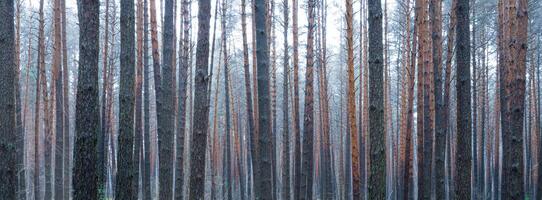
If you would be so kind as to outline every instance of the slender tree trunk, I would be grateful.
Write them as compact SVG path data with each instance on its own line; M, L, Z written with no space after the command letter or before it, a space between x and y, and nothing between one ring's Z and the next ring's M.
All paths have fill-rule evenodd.
M290 163L290 148L289 117L289 106L288 108L289 92L288 88L289 84L289 70L290 72L289 63L288 39L289 13L288 0L283 0L283 26L284 30L283 34L284 42L283 51L284 49L283 62L283 101L282 106L283 110L282 135L282 168L281 181L282 185L281 192L282 190L281 198L286 200L290 199L290 182L291 178ZM246 42L246 33L244 33L244 42ZM248 64L245 65L245 71L248 67ZM247 88L247 97L250 92ZM249 73L245 73L245 79L248 74ZM246 56L245 58L248 63L248 59ZM248 116L249 118L252 116ZM243 10L244 12L244 5Z
M60 199L63 193L62 174L62 162L63 140L63 98L61 64L62 51L61 46L61 11L60 0L55 0L53 4L54 10L54 36L53 69L53 76L55 96L55 139L54 149L53 147L55 158L54 156L55 167L54 188L53 199Z
M227 46L228 40L228 36L226 32L227 26L226 22L228 13L227 6L228 2L226 0L222 0L221 8L222 8L221 14L222 46L223 59L224 71L224 78L225 104L225 131L224 135L225 139L224 153L225 157L224 164L224 175L223 180L225 189L224 193L228 195L222 198L232 200L232 189L233 185L232 172L232 166L231 135L231 125L230 106L229 65L229 58Z
M139 192L140 184L139 186L140 175L144 174L140 172L143 170L143 135L143 123L142 119L143 115L143 98L142 94L144 60L146 59L143 53L144 50L143 45L143 34L144 30L143 23L143 10L144 8L142 0L137 0L136 21L136 28L137 36L136 40L137 44L137 58L135 76L135 94L134 98L135 108L135 117L134 148L132 161L133 163L133 191L135 198L139 198Z
M13 21L14 19L14 0L9 0L0 2L0 16L4 19L0 26L0 45L1 49L0 58L1 63L0 68L2 72L0 84L1 97L0 106L4 113L0 116L0 122L3 126L0 126L0 140L4 144L0 151L2 162L0 165L0 174L3 178L0 184L0 198L5 199L17 199L17 148L23 148L23 146L17 146L17 141L21 139L17 131L16 114L16 94L18 94L15 81L16 71L18 67L15 62L15 30Z
M457 184L455 188L455 197L459 199L469 199L471 194L471 140L472 136L471 123L471 102L470 71L469 22L469 2L465 0L458 0L455 12L457 17L456 46L457 79L456 83L457 99L457 134L458 138L457 143Z
M163 47L162 52L163 56L162 61L162 73L163 78L162 82L158 82L155 84L160 84L161 89L160 96L157 96L158 114L158 140L160 160L159 171L160 191L159 193L160 199L171 199L173 194L172 192L173 158L173 140L175 117L175 102L174 81L175 77L174 64L175 51L174 50L175 37L174 14L173 16L174 10L173 0L165 0L164 22L163 26L164 28L162 40Z
M133 149L134 143L134 113L135 93L134 88L135 84L135 40L134 33L135 29L134 2L129 0L125 0L121 2L121 31L121 50L120 59L121 63L119 100L120 104L119 113L119 133L118 142L119 148L118 163L119 165L116 182L116 189L115 197L118 199L133 199L137 197L137 191L134 191L136 181L135 172L136 168L134 162L134 153Z
M299 85L298 81L299 77L298 73L299 69L298 37L298 0L292 0L292 27L293 49L293 85L294 89L293 94L293 123L294 145L294 169L293 173L294 175L294 199L299 199L301 192L301 185L302 181L301 176L301 143L299 111L300 110L299 103Z
M194 126L192 134L191 151L191 158L190 199L201 200L204 198L204 183L205 171L203 167L205 163L206 142L208 125L208 111L209 107L207 99L208 91L208 59L197 59L196 64L195 85L194 90L196 91L194 97ZM198 0L198 31L196 53L196 58L208 58L209 56L210 5L211 6L210 0Z
M144 95L143 99L144 111L143 110L144 116L143 143L143 160L140 165L142 165L141 169L142 183L142 195L143 199L151 199L151 176L150 163L151 155L150 147L151 149L150 136L150 121L151 117L150 108L150 77L149 54L149 35L148 28L149 24L148 7L148 1L144 0L143 7L144 11L143 12L143 51L143 68Z
M368 0L368 25L369 57L368 61L369 65L369 82L370 86L369 93L369 121L370 143L370 171L369 182L372 184L368 191L370 199L385 199L385 193L385 137L383 116L384 118L383 93L383 56L382 33L382 12L380 0Z
M190 33L190 27L189 4L188 0L183 0L182 5L181 13L183 18L182 20L184 29L182 34L183 38L182 47L180 44L181 51L182 53L181 60L179 63L179 83L178 90L179 88L178 99L178 113L177 136L177 144L176 148L177 156L175 164L176 175L175 184L175 199L183 199L184 170L184 141L186 121L186 107L187 87L188 79L187 74L190 67L189 61L190 49L190 43L189 39Z
M353 199L361 199L360 169L359 150L358 135L356 123L356 117L355 92L354 69L354 61L353 20L353 4L352 0L346 0L346 25L347 57L348 55L347 62L348 70L347 68L348 78L348 107L348 127L351 144L350 148L351 148L352 157L351 161L353 188Z
M44 36L44 27L43 0L40 0L39 24L38 37L38 55L37 66L36 87L36 91L35 108L34 106L35 111L34 120L35 120L34 127L34 152L35 150L34 157L34 199L41 199L42 197L40 187L40 179L39 181L41 165L40 164L40 116L40 108L41 104L40 99L42 88L41 88L43 84L41 82L45 80L41 80L43 76L41 74L45 66L43 66L41 60L44 60L44 51L45 47Z
M69 98L70 94L69 77L68 65L67 40L67 36L66 31L67 27L66 10L66 0L61 0L61 4L62 38L62 69L63 77L62 75L63 95L63 111L62 115L63 119L63 170L63 192L62 196L64 200L68 200L70 198L71 190L70 178L71 172L70 164L72 149L71 151L70 132L70 121Z
M433 171L436 181L434 186L437 199L445 199L445 146L447 123L443 120L445 119L444 100L442 84L442 70L443 72L442 63L442 1L438 0L431 0L430 5L431 30L432 42L433 66L434 94L436 103L435 128L434 170Z

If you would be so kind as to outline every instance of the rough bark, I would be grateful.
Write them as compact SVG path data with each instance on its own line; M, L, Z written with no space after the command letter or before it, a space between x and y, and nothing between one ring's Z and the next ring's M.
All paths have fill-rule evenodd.
M181 11L183 27L184 28L182 36L182 45L179 47L182 55L179 64L178 109L176 151L177 152L175 166L175 199L183 199L184 170L184 152L186 117L186 103L188 79L187 75L190 67L189 63L190 45L189 36L190 38L190 27L189 4L189 0L183 0Z
M258 103L254 103L258 106L258 113L261 113L258 118L258 122L256 126L257 132L257 137L258 141L256 158L257 168L255 171L255 199L259 200L264 199L270 199L272 191L272 170L271 166L272 144L270 140L272 137L271 126L270 95L270 84L269 75L270 59L269 61L268 33L265 31L267 18L270 17L266 13L268 8L265 0L256 0L254 3L254 16L256 39L257 73Z
M120 71L119 112L119 125L118 148L118 168L116 182L116 191L115 195L116 199L134 199L137 195L137 190L134 191L134 183L136 183L137 178L134 173L137 168L134 164L134 154L133 150L134 142L134 114L135 94L134 90L135 82L135 39L134 34L135 28L134 1L128 0L123 0L121 4L120 31L121 37Z
M350 147L352 156L351 160L352 176L353 199L361 199L360 165L359 154L358 131L357 133L356 118L355 91L354 70L354 57L353 24L353 4L352 0L346 0L346 31L347 53L347 63L348 85L347 94L348 100L347 104L348 112L348 130L349 132L347 137L350 137L351 145Z
M386 163L385 158L385 132L384 128L383 81L383 56L382 33L382 10L380 0L368 0L368 26L369 56L368 60L369 72L369 122L370 144L370 170L368 194L370 199L385 199L385 167Z
M155 83L161 85L161 92L157 99L158 111L158 141L160 160L159 171L160 199L168 199L172 198L173 170L173 151L174 145L173 141L174 137L175 107L174 76L176 74L174 70L175 45L175 29L173 16L174 10L173 0L166 0L165 5L162 44L162 74L163 78L161 82Z
M17 141L19 136L16 130L16 101L16 91L15 79L17 66L15 62L15 47L14 8L14 0L9 0L0 2L0 16L4 19L0 25L0 56L0 71L2 71L0 78L0 88L1 94L0 107L3 113L0 117L0 140L2 144L0 147L0 153L2 161L0 165L0 175L3 180L0 184L0 198L5 199L16 199L17 189L17 148L22 148L22 146L17 146Z
M456 53L457 75L456 87L457 95L457 168L457 183L455 186L455 198L462 199L469 199L471 194L471 159L472 155L471 144L472 133L471 126L471 96L470 60L470 50L469 43L470 39L469 30L469 0L458 0L455 12L457 18L456 41Z
M504 2L504 24L502 25L504 48L501 52L505 62L500 63L499 72L502 78L501 85L504 89L501 94L501 115L503 150L503 159L502 180L504 186L501 193L503 199L524 199L523 174L524 174L523 149L523 120L525 109L524 101L526 88L525 84L527 39L527 28L528 24L527 7L527 2L523 0L508 0Z
M227 27L227 23L226 25L228 11L227 8L227 0L222 0L221 10L221 14L222 46L223 59L224 73L224 96L225 126L224 134L225 139L224 150L224 156L225 160L223 161L224 167L224 174L223 179L225 190L222 192L225 193L224 199L232 199L232 169L231 132L230 99L230 95L229 66L229 61L227 44L228 42Z
M192 133L191 152L191 158L190 199L201 200L204 198L204 185L205 171L203 167L205 164L205 157L207 137L208 121L208 111L209 107L207 99L208 92L208 59L197 59L196 64L195 85L194 90L196 91L194 97L194 125ZM210 18L210 0L198 0L198 29L196 53L196 58L209 58L209 40Z
M98 167L96 150L97 138L100 134L99 119L98 69L99 47L99 0L78 0L80 36L79 37L79 66L76 107L76 131L74 163L74 172L73 176L78 178L73 179L74 191L73 198L77 200L82 199L98 199L99 189L97 183L98 179L97 168Z

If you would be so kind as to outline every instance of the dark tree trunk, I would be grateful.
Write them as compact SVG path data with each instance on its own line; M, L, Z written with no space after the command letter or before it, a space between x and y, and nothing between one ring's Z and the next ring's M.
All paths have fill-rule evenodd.
M143 140L144 156L143 154L144 161L142 161L144 167L141 167L142 185L142 195L143 199L151 199L151 176L150 161L151 157L150 152L150 115L150 69L148 57L149 57L149 47L148 45L149 41L148 26L149 22L148 9L148 1L144 0L144 11L143 46L143 62L144 70L143 74L144 84L144 98L143 102L144 106L144 119Z
M174 137L175 110L174 79L175 71L173 71L174 59L175 53L174 49L175 37L175 28L173 20L174 7L173 0L166 0L165 5L163 31L162 67L161 75L163 76L163 80L160 82L156 82L161 89L160 96L157 96L158 114L158 140L160 163L159 168L159 195L160 199L171 199L173 194L172 191L173 183L173 151L174 145L173 141Z
M272 168L271 164L272 146L271 140L272 136L271 128L270 91L270 84L269 69L270 65L268 41L268 34L266 31L266 26L268 6L265 0L257 0L254 2L256 38L257 73L258 103L258 112L262 114L258 117L257 130L258 137L257 153L254 157L256 161L257 165L254 178L255 180L255 199L260 200L267 199L271 199L272 195Z
M433 42L432 48L434 73L433 76L435 93L434 93L436 105L435 126L435 147L434 152L435 158L433 171L436 181L434 186L437 199L445 199L445 152L446 128L447 130L445 112L442 82L442 36L442 1L438 0L430 0L430 16L432 23L431 29Z
M133 150L134 142L134 106L135 94L134 90L135 74L135 33L134 1L130 0L122 0L121 5L120 30L121 38L120 70L119 113L120 113L119 120L118 153L118 168L116 182L116 188L115 195L116 199L135 199L137 196L137 191L134 191L134 184L138 178L133 175L136 169L134 162L134 154Z
M370 143L370 173L369 182L371 185L369 188L369 199L384 199L386 190L385 179L386 175L385 174L386 165L385 156L385 136L384 123L383 86L383 56L382 33L382 10L380 0L368 0L368 25L369 57L368 61L369 65L369 121Z
M99 55L99 0L78 0L78 9L80 33L79 40L79 66L76 107L76 133L74 163L74 175L75 179L73 179L74 194L73 198L76 200L91 199L98 199L99 190L97 181L88 181L91 180L98 180L97 159L97 138L100 134L99 120L100 116L99 111L98 63Z
M209 79L208 74L209 41L210 17L211 4L210 0L198 0L198 29L196 53L196 58L205 58L196 60L196 65L195 84L194 91L196 91L194 97L194 125L192 134L191 151L191 165L190 188L190 199L199 200L203 200L205 189L204 191L205 169L201 166L205 166L205 156L207 144L207 138L209 107L207 95L208 95L208 83Z
M291 174L290 169L290 145L289 122L289 111L288 106L289 94L288 90L289 84L289 64L288 41L288 33L289 15L288 0L283 0L283 24L284 30L283 34L284 38L284 45L283 68L283 101L282 106L283 110L282 147L282 187L281 191L282 191L281 199L285 199L286 200L290 199L290 178ZM247 66L245 69L249 67Z
M293 53L293 108L293 117L294 151L294 172L293 170L294 177L293 182L294 180L294 199L299 199L301 191L301 181L302 183L301 174L301 143L299 111L300 110L299 103L299 85L298 81L299 77L298 72L299 65L298 44L298 0L292 0L292 23Z
M190 43L189 39L190 35L190 27L189 4L188 0L182 0L182 6L181 13L183 17L182 21L184 29L182 47L180 44L181 51L182 53L181 60L179 63L179 82L178 91L179 89L178 98L178 116L176 150L177 154L175 168L176 171L175 176L176 176L175 183L175 199L183 200L184 168L184 149L186 118L186 103L188 79L187 75L190 68L189 58L190 52Z
M63 89L63 111L62 115L63 119L63 146L64 144L63 151L63 187L64 187L62 196L64 200L68 200L70 198L71 190L70 180L71 170L70 166L71 154L70 130L70 123L69 98L70 94L69 89L69 78L68 63L67 61L69 56L67 52L67 36L66 31L67 27L66 12L66 0L61 0L61 8L62 14L61 18L62 24L62 57Z
M61 70L61 58L62 54L61 43L61 11L60 0L54 0L54 41L53 64L53 70L55 98L55 141L54 147L55 155L54 161L55 161L54 193L53 199L61 199L63 192L62 172L63 168L62 164L63 162L63 132L64 128L63 107L63 93L62 86L63 80Z
M228 2L226 0L222 0L221 10L221 14L222 46L224 73L224 93L225 129L224 138L225 136L224 151L223 153L224 157L223 163L224 167L224 174L223 179L224 185L224 189L223 193L226 194L222 197L225 199L232 200L232 190L233 184L232 173L232 169L231 132L230 100L229 63L228 50L227 45L228 41L227 28L226 24L228 13L227 6Z
M17 138L20 136L16 130L16 107L15 109L16 100L15 95L17 94L15 84L16 68L18 67L15 63L15 47L14 9L14 0L7 0L0 2L0 16L3 20L0 24L0 71L2 71L0 78L0 108L3 112L0 116L0 140L3 144L0 148L0 155L2 162L0 165L0 176L2 180L0 184L0 199L16 199L17 189L17 148L24 148L21 146L17 146L17 140L23 138Z
M305 200L313 199L312 194L313 182L314 160L313 147L314 127L313 116L314 118L313 107L314 102L313 99L313 77L314 55L314 30L316 26L315 21L315 14L316 0L308 0L308 21L307 44L307 51L306 56L307 60L305 78L306 76L305 85L305 99L303 131L303 145L302 149L303 153L303 161L302 165L303 169L301 173L301 190L300 199Z
M455 12L457 18L456 41L456 52L457 74L456 88L457 94L457 168L457 184L455 184L455 197L458 199L471 199L471 190L471 144L472 133L471 126L471 97L470 58L470 50L469 43L470 39L469 30L469 0L458 0Z

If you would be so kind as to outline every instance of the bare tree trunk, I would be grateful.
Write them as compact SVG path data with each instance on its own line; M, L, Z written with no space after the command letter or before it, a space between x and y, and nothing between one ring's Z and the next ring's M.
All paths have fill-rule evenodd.
M88 180L97 180L98 176L96 167L98 166L97 160L96 147L97 138L100 134L99 119L98 62L99 54L99 1L95 0L78 0L80 34L79 39L79 66L76 107L76 136L75 145L76 149L74 161L74 176L78 178L73 180L74 193L73 197L75 200L86 199L98 199L99 188L96 182L88 182Z
M43 0L40 0L39 24L38 37L38 57L37 66L36 87L36 99L35 99L34 132L35 136L34 137L34 171L33 175L34 181L34 199L42 199L40 187L40 179L39 181L41 165L40 164L40 116L40 109L41 101L40 103L41 89L41 82L46 80L41 80L43 76L41 74L45 66L43 66L41 60L44 60L44 51L45 47L44 36L44 27Z
M294 178L294 199L299 199L301 192L301 185L302 181L301 176L301 143L299 111L300 110L299 101L299 85L298 81L299 77L298 73L299 69L298 37L298 0L292 0L292 22L293 52L293 89L294 87L293 96L293 107L292 105L293 113L293 120L294 148L294 172L293 170Z
M194 90L200 92L195 92L194 99L194 125L192 134L191 151L191 158L190 199L201 200L204 198L204 185L205 169L201 166L205 166L205 157L207 137L208 121L208 111L209 107L207 99L208 92L208 59L197 59L196 64L195 85ZM210 7L211 5L210 0L198 0L198 30L196 54L196 58L209 58L209 35Z
M469 2L465 0L458 0L455 12L457 19L457 27L456 34L457 38L456 43L456 48L457 78L456 84L457 98L457 134L458 138L457 143L457 184L455 187L455 198L462 199L467 199L471 198L471 159L472 155L471 150L471 139L472 135L471 124L471 111L470 62L470 50L469 43L470 39L469 32Z
M369 71L369 82L370 86L369 93L369 122L370 144L370 172L369 181L371 185L368 190L369 199L385 199L385 163L385 132L384 128L383 81L383 56L382 33L382 10L380 0L368 0L368 25L369 57L368 61Z
M281 199L289 200L291 196L290 193L290 182L291 178L290 163L290 144L289 121L289 109L288 104L289 96L289 92L288 88L289 84L289 60L288 43L289 9L288 4L288 0L283 0L283 26L284 30L283 35L284 41L283 72L283 101L282 106L283 110L282 139L282 168L281 181L282 185L281 192L282 190ZM246 33L244 33L244 42L246 42ZM248 64L245 65L245 70L247 70ZM247 97L250 92L247 88ZM248 74L249 73L245 73L245 79ZM248 59L246 56L245 58L248 63ZM244 10L244 4L243 6L243 12ZM247 116L250 118L252 116Z
M2 125L0 128L0 140L3 144L0 153L2 161L0 165L0 175L3 179L0 184L0 198L5 199L17 199L17 148L23 148L23 146L16 147L18 143L21 139L17 131L16 112L16 100L15 95L18 94L15 81L19 79L15 78L18 66L15 61L15 45L14 10L14 0L0 2L0 17L5 20L0 25L0 45L1 49L0 58L1 63L0 68L2 72L0 84L1 97L0 104L3 113L0 117L0 122Z
M359 153L358 132L357 133L356 118L355 91L354 68L354 54L353 27L353 4L352 0L346 0L346 30L347 52L347 62L348 70L347 68L348 78L348 107L348 127L351 144L350 149L351 147L352 160L351 158L352 177L353 199L361 199L360 165Z

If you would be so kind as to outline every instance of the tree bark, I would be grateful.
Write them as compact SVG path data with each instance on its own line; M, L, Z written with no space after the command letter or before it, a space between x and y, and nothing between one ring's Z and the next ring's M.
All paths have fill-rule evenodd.
M469 199L471 194L471 147L472 130L471 129L471 95L470 66L470 50L469 43L470 39L469 30L469 2L466 0L458 0L455 12L457 18L456 41L456 52L457 74L456 88L457 94L457 134L458 138L457 143L457 183L455 187L455 197L459 199Z
M207 99L208 92L208 59L197 59L196 64L195 85L194 90L196 91L194 97L194 125L192 134L191 151L191 158L190 199L201 200L204 198L204 185L205 171L203 167L205 164L205 157L207 137L208 121L208 111L209 107ZM209 58L209 36L210 22L210 0L198 0L198 31L196 53L196 58Z
M0 140L4 144L0 148L0 153L2 161L0 165L0 175L3 180L0 184L0 198L5 199L16 199L17 189L17 148L24 148L21 146L17 146L17 140L21 139L17 131L16 117L16 91L15 82L16 70L18 66L15 62L15 47L14 8L14 0L8 0L0 2L0 16L4 19L0 24L0 47L1 51L0 55L0 69L3 73L0 76L0 88L1 94L0 107L4 113L0 117L0 122L3 126L0 126Z
M99 119L98 69L99 47L99 0L79 0L78 3L80 32L79 41L79 66L76 107L76 133L74 167L74 177L73 181L74 193L73 198L77 200L82 199L98 199L99 188L96 182L87 180L98 180L98 176L96 167L98 167L96 149L97 138L100 134Z
M380 0L368 0L368 25L369 57L368 61L369 65L369 83L370 87L369 92L369 121L370 143L370 170L369 183L371 183L368 189L369 199L385 199L385 167L386 163L385 158L385 132L384 128L383 83L383 56L382 33L382 10Z

